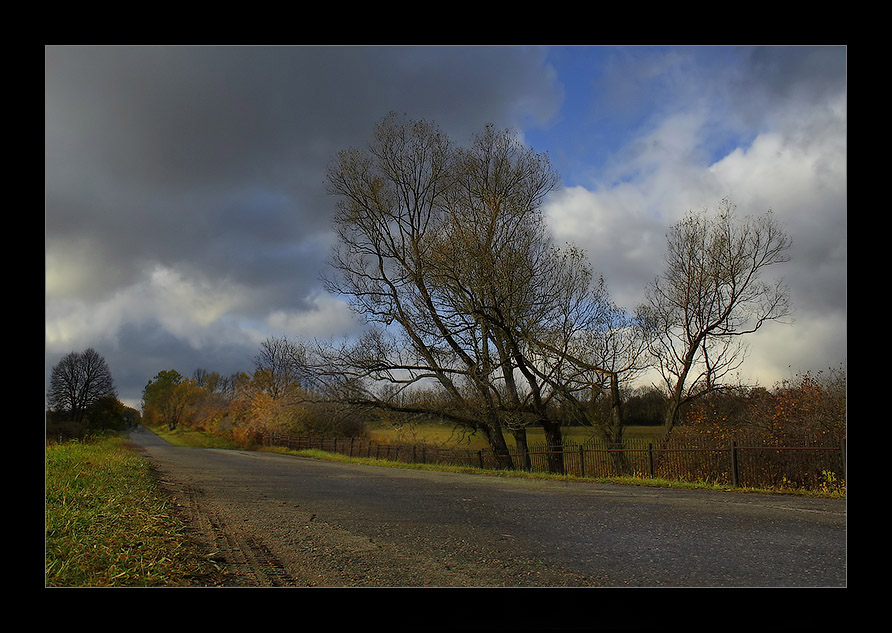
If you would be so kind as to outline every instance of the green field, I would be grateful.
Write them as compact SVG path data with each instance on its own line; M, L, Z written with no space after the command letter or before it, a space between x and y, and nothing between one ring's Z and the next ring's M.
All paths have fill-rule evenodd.
M426 444L448 448L465 448L473 450L489 448L485 438L481 433L469 434L467 430L455 429L448 424L424 423L420 424L405 425L400 428L383 425L369 427L368 432L371 439L384 443ZM625 428L624 437L628 439L639 438L652 440L661 437L664 428L660 426L631 426ZM594 429L587 427L564 427L563 432L563 439L581 444L590 439L598 439ZM545 444L543 429L534 427L527 430L528 445ZM515 448L514 436L506 432L505 438L509 448Z

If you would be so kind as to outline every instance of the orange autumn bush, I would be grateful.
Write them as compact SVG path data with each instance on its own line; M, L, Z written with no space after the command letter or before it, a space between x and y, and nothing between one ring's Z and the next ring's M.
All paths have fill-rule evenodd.
M814 373L806 372L780 382L770 391L762 387L742 388L711 393L692 402L684 412L683 425L673 436L708 438L726 441L736 437L745 436L769 444L781 444L785 442L807 440L814 442L839 442L846 434L846 373L842 369Z

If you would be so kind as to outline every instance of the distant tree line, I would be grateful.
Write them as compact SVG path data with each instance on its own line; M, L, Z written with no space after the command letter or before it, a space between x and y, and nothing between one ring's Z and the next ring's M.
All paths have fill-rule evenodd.
M410 394L392 395L390 407L361 406L332 399L328 393L314 389L306 375L307 345L283 337L264 340L251 373L238 373L227 376L200 368L187 377L175 370L162 370L147 384L143 394L143 420L147 425L204 430L247 446L260 441L264 433L275 432L297 436L358 437L366 434L369 424L386 424L408 428L423 422L452 423L464 431L475 431L438 412L447 410L449 403L436 388L413 390ZM847 380L843 367L799 374L769 387L743 386L714 391L683 405L672 431L673 436L728 438L740 433L776 441L826 438L835 441L845 436ZM653 385L622 389L625 426L663 426L670 400L665 391ZM601 399L591 410L592 433L597 434L598 425L608 425L611 415L609 399ZM562 417L564 428L581 423L579 419Z
M283 337L264 340L255 359L255 366L252 373L241 372L225 376L202 368L196 369L191 376L185 376L173 369L161 371L146 384L142 397L143 419L147 425L162 425L172 430L182 426L200 429L229 438L238 443L249 444L259 439L263 432L271 430L333 437L360 435L364 429L364 416L350 407L320 398L309 391L303 376L305 346Z

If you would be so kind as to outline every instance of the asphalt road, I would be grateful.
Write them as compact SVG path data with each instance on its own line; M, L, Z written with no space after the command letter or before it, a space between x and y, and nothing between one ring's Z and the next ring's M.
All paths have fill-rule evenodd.
M542 481L344 464L257 452L173 447L146 430L130 434L155 464L166 487L174 494L194 533L215 551L232 575L234 586L378 587L846 587L846 501L788 496L653 488L589 483Z

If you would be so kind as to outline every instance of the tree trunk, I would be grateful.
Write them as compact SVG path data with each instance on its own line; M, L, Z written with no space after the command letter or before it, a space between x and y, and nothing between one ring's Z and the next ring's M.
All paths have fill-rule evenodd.
M545 418L539 421L545 433L548 468L548 473L565 475L562 436L560 423L550 421Z
M483 429L496 460L499 469L508 470L514 470L514 465L500 426L485 424Z
M673 394L667 404L664 420L664 433L660 443L659 457L655 466L658 471L662 463L667 459L668 453L666 450L669 444L671 432L675 425L679 416L680 405Z
M513 431L512 433L514 437L518 453L519 467L525 471L529 471L532 469L531 460L529 453L526 429L522 427Z
M624 421L621 398L619 390L617 374L612 374L610 378L611 410L610 422L607 431L607 445L609 449L616 449L610 453L614 466L620 475L626 475L631 474L631 465L627 455L624 450L623 432L624 428Z
M675 396L672 396L667 404L664 420L664 438L667 440L677 421L679 412L679 406L678 401Z

